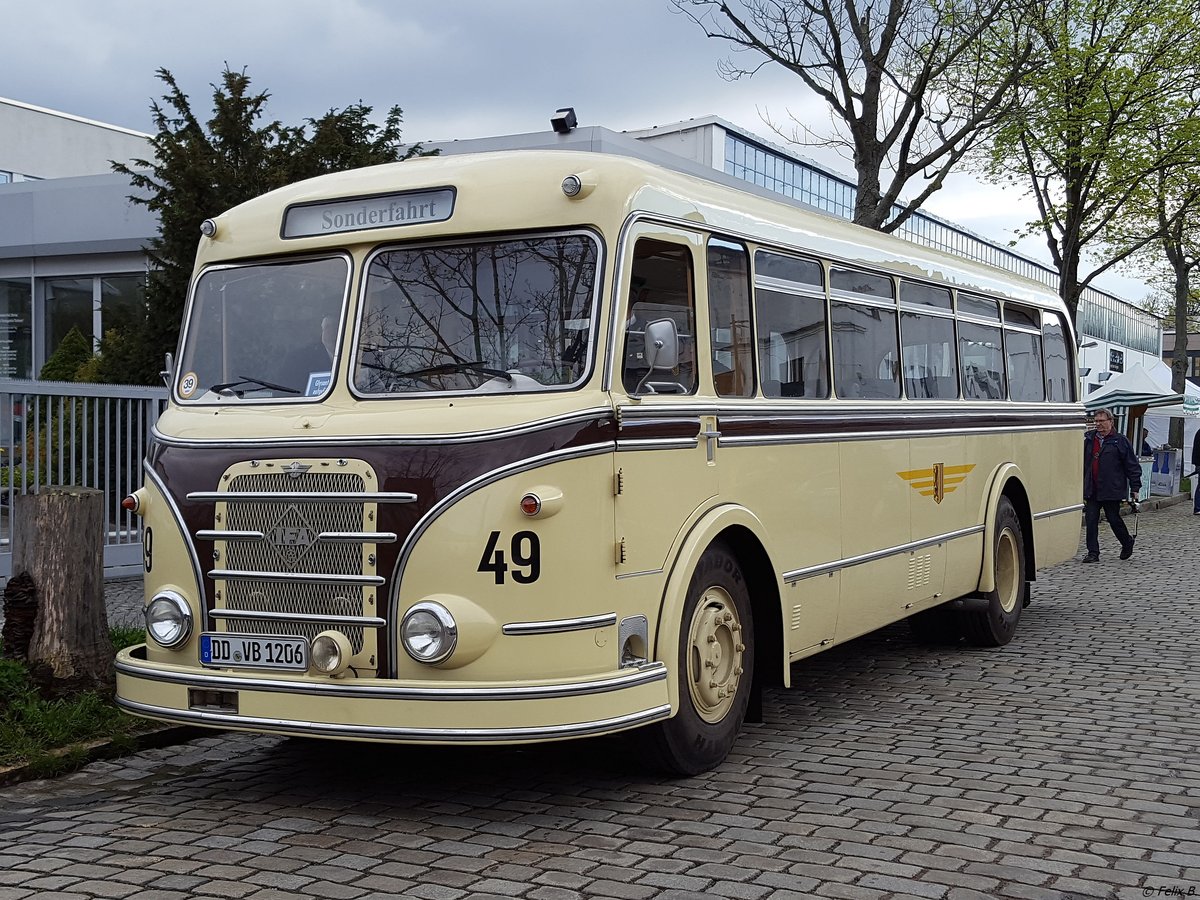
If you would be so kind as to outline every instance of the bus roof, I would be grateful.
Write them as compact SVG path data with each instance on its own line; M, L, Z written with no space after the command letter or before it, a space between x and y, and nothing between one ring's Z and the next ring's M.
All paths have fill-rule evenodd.
M456 234L521 231L529 228L598 227L613 237L631 214L673 220L723 235L832 260L1061 309L1058 296L1038 281L857 225L785 197L740 184L730 176L709 177L614 152L590 149L509 149L425 157L320 176L283 187L242 204L216 218L217 234L201 240L197 267L227 260L301 251L318 251ZM346 210L350 201L446 189L453 194L453 215L432 221L419 220L318 233L310 230L285 238L282 225L289 210L304 209L319 216L329 209ZM575 173L595 187L577 199L566 198L561 187L564 178Z

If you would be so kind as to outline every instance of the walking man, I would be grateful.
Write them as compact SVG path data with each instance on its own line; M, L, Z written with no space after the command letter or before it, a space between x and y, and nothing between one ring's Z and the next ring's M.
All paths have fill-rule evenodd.
M1132 446L1126 437L1114 431L1114 419L1109 409L1098 409L1095 414L1095 430L1087 432L1084 437L1084 488L1086 539L1087 554L1083 563L1095 563L1099 561L1099 547L1098 532L1101 509L1122 547L1120 558L1124 560L1131 558L1134 542L1120 514L1120 502L1131 497L1136 498L1141 488L1141 468Z
M1193 515L1200 515L1200 486L1196 486L1196 481L1200 476L1200 430L1197 430L1193 443L1191 454L1191 459L1193 470L1191 477L1193 481Z

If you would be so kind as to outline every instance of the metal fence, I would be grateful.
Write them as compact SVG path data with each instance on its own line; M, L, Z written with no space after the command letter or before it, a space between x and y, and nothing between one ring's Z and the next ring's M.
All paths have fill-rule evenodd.
M166 388L0 379L0 578L11 576L14 498L19 494L35 493L44 485L69 485L89 487L103 491L104 521L104 562L106 578L137 574L142 571L140 519L121 507L122 499L142 484L142 466L152 426L166 404Z

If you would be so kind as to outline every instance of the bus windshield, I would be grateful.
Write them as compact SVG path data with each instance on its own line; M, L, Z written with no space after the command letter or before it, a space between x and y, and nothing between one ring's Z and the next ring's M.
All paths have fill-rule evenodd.
M524 392L566 388L578 384L586 373L591 340L598 245L593 237L579 233L385 250L372 257L366 277L353 379L354 390L362 396L438 392Z
M207 402L302 399L322 396L328 390L335 366L338 331L347 294L350 269L348 260L341 256L285 262L214 267L202 273L197 282L178 374L177 389L180 399Z

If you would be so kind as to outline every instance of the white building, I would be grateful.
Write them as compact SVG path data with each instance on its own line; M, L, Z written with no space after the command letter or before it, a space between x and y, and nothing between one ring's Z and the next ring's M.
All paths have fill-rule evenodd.
M143 248L157 230L156 218L144 207L128 201L133 190L127 178L112 172L112 160L126 163L151 155L149 135L14 101L0 98L0 377L34 377L72 326L96 340L126 311L132 311L139 301L149 263Z

